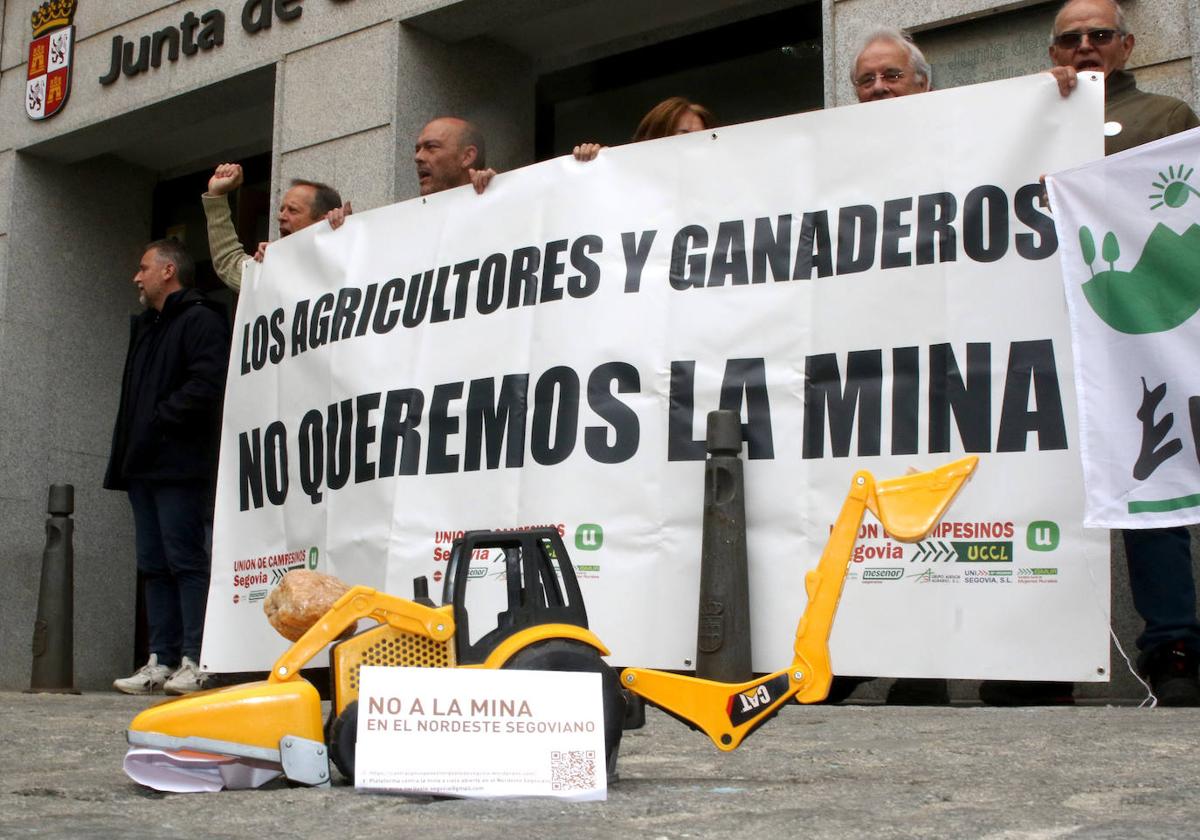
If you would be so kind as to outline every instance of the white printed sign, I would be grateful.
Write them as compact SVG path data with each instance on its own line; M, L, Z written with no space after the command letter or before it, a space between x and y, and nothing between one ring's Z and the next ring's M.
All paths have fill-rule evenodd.
M1072 360L1053 220L1040 203L1039 177L1102 156L1102 89L1085 84L1065 101L1045 75L775 119L605 150L590 164L563 157L498 176L481 197L465 187L355 215L337 232L319 224L272 244L264 263L247 271L238 309L226 399L204 664L216 670L264 670L287 646L265 622L260 602L288 569L306 566L407 597L415 575L427 575L436 599L453 538L464 529L556 526L578 568L590 622L617 664L689 670L696 651L705 414L721 407L743 416L754 670L766 673L789 663L806 571L815 565L855 470L867 468L881 480L978 452L980 469L929 540L899 544L868 519L858 544L830 643L835 674L1073 680L1108 679L1108 546L1106 534L1085 531ZM503 588L496 557L478 556L468 573ZM487 633L495 612L472 612L471 633Z
M365 789L474 798L539 796L581 801L606 799L607 783L600 674L513 670L362 667L355 763L355 786Z
M1200 523L1200 373L1195 362L1200 343L1200 203L1200 179L1193 177L1200 154L1200 129L1194 129L1048 178L1061 244L1061 256L1075 350L1087 500L1086 524L1093 527L1147 528Z

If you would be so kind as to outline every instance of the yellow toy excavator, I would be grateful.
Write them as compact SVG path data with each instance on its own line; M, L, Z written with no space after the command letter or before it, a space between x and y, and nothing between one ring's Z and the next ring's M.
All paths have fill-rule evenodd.
M732 750L790 700L811 704L825 699L831 680L828 641L848 566L865 512L870 510L893 539L910 543L926 538L977 465L977 457L967 457L930 471L877 482L868 471L856 473L817 567L806 574L807 604L797 626L792 664L784 670L743 683L725 683L651 669L627 668L618 675L600 658L610 653L590 629L574 570L558 532L550 528L524 532L468 532L451 550L441 607L428 600L425 578L417 578L413 601L361 587L351 589L274 664L268 680L198 693L153 706L135 717L126 733L130 746L244 759L276 767L294 784L327 785L330 779L330 757L346 777L353 779L359 668L363 665L498 668L599 672L602 676L606 746L610 776L614 772L625 710L624 689L708 735L720 750ZM507 604L491 630L471 642L467 605L472 556L494 551L503 557ZM322 722L319 692L300 675L300 668L360 619L374 619L375 625L335 644L331 651L332 708L327 725Z
M426 578L416 578L412 601L359 585L350 589L276 661L267 680L200 692L155 706L136 716L126 734L131 747L239 758L278 765L290 781L313 785L328 784L330 758L346 777L353 778L357 727L359 671L362 666L455 667L598 672L602 677L606 751L611 772L615 765L626 705L615 671L600 658L610 652L591 630L575 573L557 529L542 528L519 532L472 531L455 541L447 565L442 607L429 600ZM480 602L470 594L471 587L496 585L472 574L471 558L486 558L504 580L506 607L495 617L495 626L481 636L473 636L467 605ZM330 643L331 714L323 729L319 693L301 674L301 669ZM375 624L339 642L344 632L366 618Z

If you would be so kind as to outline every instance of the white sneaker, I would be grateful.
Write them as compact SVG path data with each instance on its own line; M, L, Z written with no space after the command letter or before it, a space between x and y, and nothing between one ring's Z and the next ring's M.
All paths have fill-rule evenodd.
M116 679L113 683L114 689L127 694L138 695L147 695L156 693L162 690L171 673L171 669L167 666L158 663L157 654L151 654L147 663L129 677Z
M182 695L192 693L204 689L207 678L200 670L197 664L188 657L183 656L181 666L165 681L165 693L173 695Z

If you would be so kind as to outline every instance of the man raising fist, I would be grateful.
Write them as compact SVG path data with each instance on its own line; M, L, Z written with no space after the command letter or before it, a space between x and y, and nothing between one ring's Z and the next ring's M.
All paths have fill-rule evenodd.
M216 168L202 197L207 223L210 251L215 272L228 287L236 291L240 288L243 265L250 257L238 239L233 225L227 196L242 184L244 177L241 165L234 163L223 163ZM352 211L350 202L343 204L339 192L324 183L295 179L281 201L277 218L280 236L285 236L326 219L335 230ZM261 261L268 243L260 242L252 259Z

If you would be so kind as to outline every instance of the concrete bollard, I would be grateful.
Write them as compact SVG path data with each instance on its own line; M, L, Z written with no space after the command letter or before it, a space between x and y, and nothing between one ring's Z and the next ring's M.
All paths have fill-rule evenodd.
M73 529L74 487L68 484L50 486L46 527L46 541L43 557L37 616L35 621L32 649L33 656L30 693L79 693L74 686L73 637Z
M739 413L731 411L712 411L707 416L705 481L696 673L698 677L725 682L742 682L752 679L750 616L743 467L740 457L743 435Z

